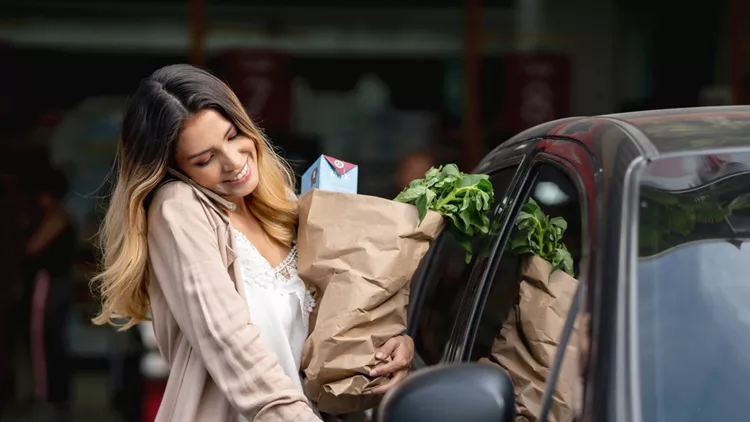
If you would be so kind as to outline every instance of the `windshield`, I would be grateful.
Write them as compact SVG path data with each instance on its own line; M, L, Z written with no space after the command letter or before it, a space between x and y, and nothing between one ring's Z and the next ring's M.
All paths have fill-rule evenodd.
M750 249L750 167L750 153L727 156L704 156L652 161L641 174L640 205L638 229L637 294L637 312L642 414L644 422L682 422L720 420L746 420L750 411Z

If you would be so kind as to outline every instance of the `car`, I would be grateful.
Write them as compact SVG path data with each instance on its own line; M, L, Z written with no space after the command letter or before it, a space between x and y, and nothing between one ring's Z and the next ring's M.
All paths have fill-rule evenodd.
M375 417L383 422L417 421L511 421L515 419L514 383L502 366L479 363L517 296L507 293L519 258L510 252L509 238L522 205L532 197L549 216L563 216L568 224L564 240L574 260L574 274L579 283L564 319L553 365L545 373L543 397L539 397L538 420L564 422L549 411L570 347L579 351L573 372L578 393L572 398L573 420L588 422L687 422L713 420L740 420L750 413L750 284L750 219L750 106L731 106L648 111L557 120L531 128L502 143L484 158L474 171L490 175L495 195L491 235L474 239L474 259L466 264L462 249L446 231L436 240L413 278L407 332L415 341L414 373L385 397Z

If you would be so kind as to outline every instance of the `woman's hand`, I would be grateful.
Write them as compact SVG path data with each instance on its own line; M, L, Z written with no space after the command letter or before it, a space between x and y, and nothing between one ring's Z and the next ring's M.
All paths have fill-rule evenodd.
M414 356L414 343L411 337L407 335L399 335L388 340L376 353L376 359L383 361L371 371L370 375L374 377L379 376L390 376L390 381L369 391L372 394L383 394L406 377L411 366Z

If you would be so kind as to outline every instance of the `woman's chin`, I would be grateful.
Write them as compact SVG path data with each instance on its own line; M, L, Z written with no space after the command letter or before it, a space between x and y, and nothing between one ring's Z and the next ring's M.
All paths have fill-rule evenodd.
M240 198L245 197L253 193L258 185L257 180L250 178L248 181L240 185L233 185L225 186L223 190L225 191L225 196L229 198Z

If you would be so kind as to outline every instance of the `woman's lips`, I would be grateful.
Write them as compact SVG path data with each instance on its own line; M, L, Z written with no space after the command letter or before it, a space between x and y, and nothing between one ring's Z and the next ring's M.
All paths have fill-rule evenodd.
M227 183L234 185L237 185L245 183L249 178L251 174L250 168L248 163L245 164L245 165L238 175L240 177L238 178L230 179Z

